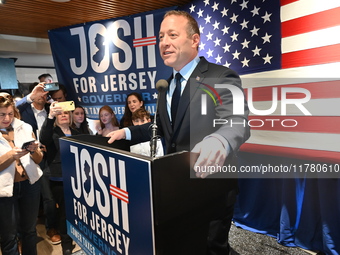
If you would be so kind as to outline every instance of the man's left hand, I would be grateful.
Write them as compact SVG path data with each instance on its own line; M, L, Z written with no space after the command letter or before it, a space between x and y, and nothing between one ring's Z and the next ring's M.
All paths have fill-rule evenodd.
M204 178L211 174L213 174L208 171L202 171L202 172L196 169L209 169L208 166L213 166L217 167L218 166L223 167L223 165L227 156L227 151L222 142L218 139L214 137L210 137L205 139L200 142L193 148L192 152L197 153L199 153L199 156L195 164L194 168L196 172L196 177Z

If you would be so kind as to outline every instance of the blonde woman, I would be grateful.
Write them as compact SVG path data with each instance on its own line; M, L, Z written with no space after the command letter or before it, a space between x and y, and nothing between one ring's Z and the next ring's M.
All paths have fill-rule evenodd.
M37 255L36 242L37 237L36 230L36 221L38 214L40 199L40 184L39 180L42 175L42 172L38 165L42 159L43 155L37 143L31 126L23 121L19 120L19 112L15 107L15 103L11 95L7 93L0 93L0 193L0 243L2 255L19 255L17 243L19 232L22 245L22 254Z
M77 135L79 132L71 128L72 122L72 113L68 111L63 111L61 107L56 104L54 101L51 105L49 114L42 127L40 133L40 142L46 146L47 150L46 156L47 158L47 163L51 171L50 184L52 193L55 200L58 205L59 216L58 223L58 227L61 237L61 242L63 253L63 255L72 254L72 239L67 235L66 220L66 212L65 207L63 185L61 161L60 155L59 138L67 136Z

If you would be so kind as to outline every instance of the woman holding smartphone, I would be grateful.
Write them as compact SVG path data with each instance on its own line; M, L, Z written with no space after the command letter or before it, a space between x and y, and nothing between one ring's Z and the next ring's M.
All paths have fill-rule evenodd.
M46 156L48 165L51 172L50 185L53 196L58 206L58 229L60 232L63 255L67 255L72 253L72 238L67 234L66 219L66 213L64 196L62 172L61 160L60 155L59 138L67 136L77 135L79 132L71 128L72 122L72 113L69 111L64 111L62 107L57 102L53 102L50 107L50 111L40 131L40 142L46 146L47 150Z
M38 214L40 199L40 184L39 180L42 175L42 172L38 165L42 159L43 155L39 148L38 143L34 141L35 139L32 128L29 124L19 120L19 113L15 106L12 96L7 93L0 93L0 194L0 244L2 255L19 255L18 244L19 234L22 245L22 254L37 255L36 242L37 238L36 229L36 221Z

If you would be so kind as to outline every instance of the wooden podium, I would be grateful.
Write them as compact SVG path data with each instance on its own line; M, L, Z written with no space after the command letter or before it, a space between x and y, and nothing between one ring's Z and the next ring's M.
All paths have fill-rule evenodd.
M87 254L155 254L159 255L168 254L205 254L206 248L207 232L211 215L210 211L218 210L221 205L221 198L226 192L225 180L189 178L192 171L189 152L181 152L154 159L128 152L129 146L128 141L117 141L111 145L107 144L107 138L85 135L79 135L60 139L60 143L67 214L68 233Z

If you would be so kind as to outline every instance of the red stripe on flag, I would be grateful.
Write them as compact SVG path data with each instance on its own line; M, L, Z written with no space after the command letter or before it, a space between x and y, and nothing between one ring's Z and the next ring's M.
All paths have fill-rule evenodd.
M152 40L150 39L155 40L156 38L156 36L151 36L153 37L147 37L141 38L133 39L133 42L135 42L147 40Z
M280 3L281 7L282 6L295 2L300 1L298 0L281 0Z
M278 88L278 100L281 100L281 88L285 87L288 88L290 87L307 89L311 94L311 99L334 98L340 98L340 80L333 81L327 81L295 84L279 85L275 86L257 87L252 89L253 93L252 98L253 102L262 101L272 101L273 99L272 94L273 88ZM306 96L302 93L287 93L287 99L303 98ZM245 94L248 99L248 89L244 89ZM282 84L287 79L282 78ZM303 79L300 80L303 81Z
M286 147L265 145L251 144L246 143L242 145L240 150L244 152L259 154L259 153L268 155L294 158L306 160L310 160L320 162L339 163L340 156L340 152L336 152L319 150L303 149Z
M119 199L120 200L125 201L123 202L129 203L128 198L127 198L120 196L121 195L117 193L111 190L110 189L110 194Z
M122 190L119 188L112 185L110 185L110 191L114 191L118 194L119 194L123 197L128 198L128 193L126 191Z
M252 130L262 130L275 131L298 132L323 133L340 134L340 117L336 116L271 116L249 116L249 124ZM294 127L292 126L297 125Z
M139 47L146 46L155 45L156 43L155 41L154 43L150 43L138 44L133 44L133 47Z
M340 44L335 44L337 45L332 45L328 46L305 50L287 53L282 54L282 69L313 65L340 62Z
M144 40L134 40L133 43L134 45L137 44L147 43L152 42L156 42L156 39L150 39L146 40L142 39Z
M112 185L111 183L110 185L110 194L127 203L129 203L128 198L128 192L125 191L117 187Z
M340 7L336 8L317 13L294 19L287 21L281 23L281 33L283 38L295 35L314 31L340 25Z
M110 188L112 188L118 191L119 192L124 193L122 194L128 195L128 192L119 188L118 187L111 184L110 183Z
M116 193L112 191L111 190L110 194L122 201L126 202L124 203L129 203L128 199L127 199L123 197L119 196L120 195Z
M133 39L133 47L138 47L151 45L155 45L156 43L156 36L152 36L154 37L147 37L143 38Z

